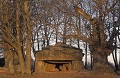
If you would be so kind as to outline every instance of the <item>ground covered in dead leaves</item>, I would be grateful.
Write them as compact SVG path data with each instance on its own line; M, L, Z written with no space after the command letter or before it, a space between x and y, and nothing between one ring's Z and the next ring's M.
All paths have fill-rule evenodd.
M109 72L104 72L90 71L83 71L81 72L41 72L37 73L39 72L35 73L30 74L32 75L22 74L13 74L15 75L11 74L5 73L0 73L0 78L120 78L120 76L118 76L113 72L111 72L107 73Z

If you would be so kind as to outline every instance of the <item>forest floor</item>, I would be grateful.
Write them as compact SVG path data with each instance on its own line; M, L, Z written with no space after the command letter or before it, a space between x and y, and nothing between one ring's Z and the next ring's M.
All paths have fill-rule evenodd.
M0 78L120 78L120 76L117 76L114 72L110 72L109 73L107 72L90 71L82 71L80 72L41 72L37 73L39 72L35 73L30 74L32 75L22 74L16 74L12 75L14 74L0 73Z

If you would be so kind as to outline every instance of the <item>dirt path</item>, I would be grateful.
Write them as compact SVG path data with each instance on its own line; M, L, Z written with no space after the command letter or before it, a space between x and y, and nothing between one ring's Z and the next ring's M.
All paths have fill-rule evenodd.
M84 71L86 72L50 72L44 73L46 72L36 73L31 74L33 75L28 75L24 74L26 75L20 74L18 74L12 75L4 73L0 73L0 78L120 78L120 76L118 76L113 73L107 73L99 72L101 73L97 72L93 72L89 71L88 72Z

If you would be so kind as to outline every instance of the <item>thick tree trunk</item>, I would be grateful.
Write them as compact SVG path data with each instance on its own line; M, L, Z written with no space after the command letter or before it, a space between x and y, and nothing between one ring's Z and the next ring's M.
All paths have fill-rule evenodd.
M26 19L27 29L27 43L26 56L26 72L27 74L31 74L31 32L30 19L29 6L29 1L30 0L24 2L24 11L26 15L25 14L26 18L25 16Z
M106 48L100 47L102 46L98 46L94 45L96 46L90 46L91 52L92 50L93 58L93 69L95 70L106 71L110 70L110 67L108 63L107 57L112 51Z
M18 53L20 64L21 72L24 73L25 73L25 69L24 58L22 52L21 44L20 35L20 31L19 18L19 2L20 1L16 0L15 5L16 3L16 23L17 37L17 41L18 39L17 44L17 49L16 50Z
M99 5L99 24L98 22L99 28L99 33L100 39L99 40L100 44L102 47L106 47L106 40L105 42L106 38L105 36L107 35L104 33L105 29L104 24L103 11L103 0L99 0L98 3L99 3L98 7Z

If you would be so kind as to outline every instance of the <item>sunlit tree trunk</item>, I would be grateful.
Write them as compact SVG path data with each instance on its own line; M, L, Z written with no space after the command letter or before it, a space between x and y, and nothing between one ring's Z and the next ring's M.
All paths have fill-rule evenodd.
M16 10L16 23L17 37L17 50L16 50L18 53L20 64L21 72L24 73L25 73L25 67L24 58L22 53L21 42L20 30L19 19L19 12L20 14L19 10L20 6L19 8L19 1L17 0L15 0Z
M26 53L26 72L27 74L31 74L31 31L30 18L30 13L29 9L30 11L29 6L29 0L25 1L24 2L24 6L25 18L23 18L27 20L25 21L27 26L27 41L26 44L27 42Z

